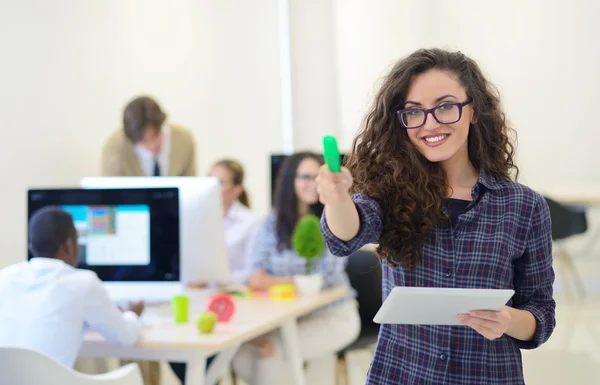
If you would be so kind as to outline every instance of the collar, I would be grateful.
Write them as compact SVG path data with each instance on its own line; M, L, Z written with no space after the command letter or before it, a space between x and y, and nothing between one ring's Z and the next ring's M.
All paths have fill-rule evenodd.
M59 259L54 258L42 257L35 257L31 259L30 258L29 263L30 265L36 267L44 268L45 267L55 267L66 266L67 264L63 261Z
M170 146L170 137L171 129L168 124L164 123L161 127L161 132L163 136L163 141L161 149L160 154L156 156L145 148L139 144L135 144L135 151L141 156L147 159L153 159L161 156L165 151L165 147Z
M502 186L499 180L499 178L488 173L482 168L481 167L479 177L476 183L476 185L481 185L488 189L489 190L496 190L501 188Z
M480 170L480 174L472 190L471 195L474 201L476 201L488 191L498 190L502 188L502 179L499 178L488 173L482 168Z
M226 215L226 220L231 220L235 219L240 216L240 214L245 208L245 207L239 200L235 200L231 205Z

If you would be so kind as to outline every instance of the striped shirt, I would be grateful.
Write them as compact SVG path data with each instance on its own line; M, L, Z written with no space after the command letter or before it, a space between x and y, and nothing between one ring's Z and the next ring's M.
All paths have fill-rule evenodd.
M367 385L401 384L406 385L461 385L486 384L519 385L524 384L522 361L520 349L533 349L547 341L555 328L555 304L552 287L554 280L552 257L551 220L548 207L543 197L529 188L517 183L492 176L482 171L472 191L472 200L453 227L449 222L438 225L423 249L423 262L414 272L382 262L383 298L387 297L394 286L502 289L513 289L516 293L507 305L531 312L538 323L535 334L531 341L520 341L506 335L491 342L467 326L381 325L376 351L368 375ZM376 201L363 194L355 194L352 198L358 210L360 218L360 232L354 239L346 243L336 238L327 226L325 214L322 219L322 230L329 248L336 255L349 255L367 243L378 243L382 230L382 209Z

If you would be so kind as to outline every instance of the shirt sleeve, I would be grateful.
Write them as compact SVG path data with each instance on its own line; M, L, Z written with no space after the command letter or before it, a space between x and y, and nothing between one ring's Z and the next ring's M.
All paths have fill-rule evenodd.
M514 281L515 293L512 306L517 309L529 311L536 320L536 331L531 341L516 341L521 349L535 349L547 341L555 328L555 302L553 298L553 284L555 276L552 264L552 238L551 219L548 206L543 197L537 193L531 224L527 236L525 253L515 263L515 276Z
M273 274L270 264L270 256L277 252L277 240L275 234L275 222L274 215L272 211L258 227L250 246L251 250L251 256L249 257L251 269L250 274L255 271L263 269L269 274Z
M97 276L94 276L89 285L87 293L84 314L86 324L91 328L99 333L110 343L114 343L126 346L132 346L136 344L139 338L141 330L141 322L136 314L130 311L121 312L115 304L110 299L108 293Z
M245 239L244 245L243 256L243 266L235 266L235 269L232 268L232 278L235 283L246 283L254 269L253 268L253 261L254 247L255 241L259 227L259 222L257 219L254 224L250 228Z
M380 205L373 199L364 194L359 194L352 195L352 199L359 213L360 225L360 230L356 237L347 242L342 241L335 236L328 227L325 211L323 213L321 220L321 229L330 252L337 256L349 256L367 244L378 244L383 227L383 213Z

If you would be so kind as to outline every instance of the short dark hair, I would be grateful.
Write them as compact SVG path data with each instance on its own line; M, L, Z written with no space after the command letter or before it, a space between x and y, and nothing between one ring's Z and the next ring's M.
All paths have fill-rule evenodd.
M76 237L76 232L73 220L72 215L59 207L55 206L46 206L36 211L31 217L29 223L29 247L34 257L54 257L62 245L70 238Z
M159 131L166 119L166 115L155 100L146 96L140 96L131 101L125 108L123 116L123 126L125 135L134 143L138 143L142 139L144 134L148 127L152 127Z

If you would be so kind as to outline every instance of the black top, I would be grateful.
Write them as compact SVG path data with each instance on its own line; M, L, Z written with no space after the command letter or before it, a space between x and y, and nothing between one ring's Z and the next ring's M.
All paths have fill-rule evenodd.
M458 216L465 212L466 208L472 201L450 198L446 200L446 204L449 211L452 226L456 225L458 218Z

